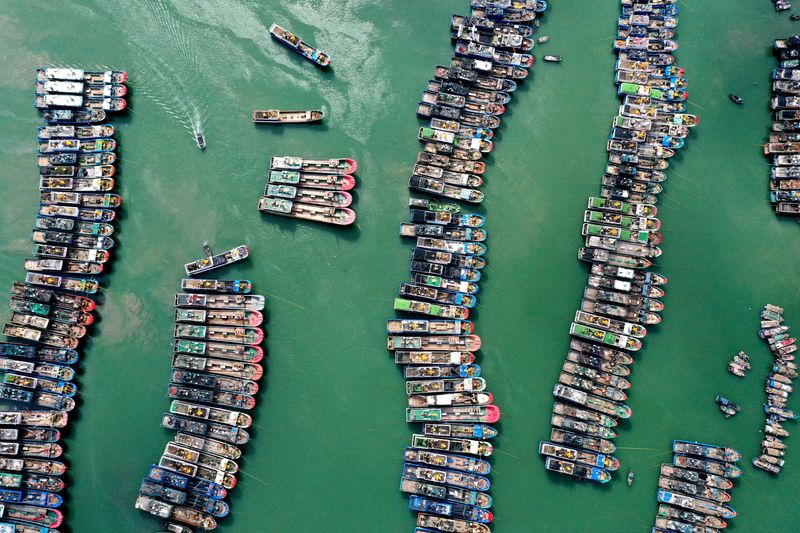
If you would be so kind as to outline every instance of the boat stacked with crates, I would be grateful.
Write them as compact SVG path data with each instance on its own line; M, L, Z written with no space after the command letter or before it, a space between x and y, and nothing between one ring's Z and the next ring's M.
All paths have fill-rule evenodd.
M161 427L174 432L158 462L150 466L141 486L134 507L164 520L163 528L169 531L184 531L178 528L194 527L204 531L217 528L217 518L226 516L231 509L225 499L229 490L236 485L243 445L251 439L247 430L252 424L251 410L255 407L259 381L265 371L261 363L265 354L261 346L265 334L263 329L265 297L251 293L252 283L247 280L230 280L186 278L181 281L181 292L175 295L174 334L171 371L167 393L170 402L169 409L161 416Z
M125 95L126 74L122 71L96 71L43 67L36 70L36 104L45 118L37 133L39 203L32 232L32 257L24 260L25 279L12 284L9 302L10 315L3 326L3 334L11 339L0 343L0 366L3 370L0 397L5 401L0 416L0 453L3 457L3 474L0 478L0 501L5 509L0 520L0 530L45 533L54 533L63 520L61 508L65 483L61 477L67 469L60 435L76 405L77 386L74 380L81 342L88 335L95 318L96 304L91 297L100 290L102 271L112 257L114 221L121 199L114 191L116 172L116 127L105 122L107 113L125 108L104 103L113 94Z
M784 466L784 457L788 446L783 440L789 436L789 431L782 425L789 420L796 420L800 415L789 408L788 401L793 389L793 381L798 375L794 354L797 350L796 340L789 332L790 327L784 323L784 308L768 303L761 311L761 327L759 335L767 344L774 358L773 365L765 383L767 398L764 408L766 417L761 445L761 454L753 460L753 465L774 475L780 474Z
M632 411L626 403L630 387L630 367L649 330L660 323L666 277L648 270L659 256L662 237L655 204L663 188L670 159L682 146L699 119L686 110L687 82L672 53L679 46L675 38L678 8L671 0L622 0L614 48L618 55L614 78L621 103L612 121L607 147L609 155L598 196L589 197L581 229L586 244L578 251L578 258L590 264L590 271L579 308L569 329L571 339L568 353L553 391L555 399L551 421L550 439L538 445L547 470L575 478L607 483L619 462L613 457L618 421L631 417Z
M331 159L308 159L292 156L276 156L271 159L268 177L263 194L259 199L258 208L262 213L338 225L350 225L356 220L356 213L350 207L353 201L353 197L350 191L356 186L355 172L357 168L357 162L351 158Z
M456 48L452 58L436 67L421 96L416 113L429 123L417 131L423 146L414 163L408 188L439 199L413 197L409 199L410 220L400 225L399 234L413 242L409 281L401 284L393 304L400 317L387 320L387 347L404 374L407 399L406 421L417 425L404 452L400 490L409 495L409 508L417 514L418 532L449 531L489 532L492 519L489 475L491 467L487 459L492 455L500 412L477 363L482 341L469 317L479 303L479 286L487 255L485 216L461 204L480 204L484 198L483 186L487 163L481 159L494 148L493 137L514 91L527 76L534 59L529 53L545 2L532 0L518 1L472 0L469 15L452 15L449 31Z
M800 217L800 36L794 36L784 39L776 39L773 44L773 50L778 58L780 66L772 71L772 90L771 107L773 119L768 141L764 146L764 153L771 161L769 188L770 200L777 214L796 217Z
M717 533L728 526L728 521L736 516L736 511L730 506L731 496L729 490L733 488L733 480L742 476L742 469L736 464L741 458L741 453L732 448L683 440L673 440L673 464L661 464L658 482L657 499L659 505L652 533L687 532Z

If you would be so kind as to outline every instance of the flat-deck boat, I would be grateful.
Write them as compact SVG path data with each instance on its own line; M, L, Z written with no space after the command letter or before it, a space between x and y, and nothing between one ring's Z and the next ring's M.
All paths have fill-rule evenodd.
M328 67L331 61L330 56L314 47L301 40L298 36L276 24L273 22L269 30L270 35L280 43L315 64L321 67Z
M267 110L257 110L253 112L252 119L254 123L277 124L307 123L320 122L324 117L324 112L320 110L288 111L273 109Z

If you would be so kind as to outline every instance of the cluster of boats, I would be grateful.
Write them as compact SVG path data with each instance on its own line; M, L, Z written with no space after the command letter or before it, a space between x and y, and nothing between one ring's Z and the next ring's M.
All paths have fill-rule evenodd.
M33 257L25 260L26 279L12 284L9 302L10 316L3 326L3 334L22 342L0 342L0 368L3 372L0 396L5 401L0 416L0 498L0 530L30 533L56 533L64 518L59 509L65 484L61 477L68 468L62 461L61 429L65 428L77 394L74 366L80 357L77 348L95 319L95 303L89 296L99 290L98 276L112 256L115 211L122 199L113 193L116 155L115 126L105 123L106 111L117 110L106 103L111 86L117 94L124 94L125 72L48 68L37 69L36 104L46 119L37 133L40 201L32 233Z
M261 346L265 334L262 328L265 297L251 294L252 284L247 280L225 280L186 278L181 281L181 292L175 295L175 316L172 364L167 394L171 401L169 410L162 415L161 426L176 432L156 464L151 465L140 487L135 507L165 520L162 526L167 531L190 532L189 526L209 531L217 527L216 519L229 513L229 505L225 500L228 491L236 485L242 446L251 439L247 430L253 421L249 412L256 406L255 394L259 391L258 381L265 371L260 363L265 354Z
M733 486L732 480L742 475L742 469L736 464L742 457L738 451L728 447L681 440L673 440L673 464L661 464L657 496L659 506L652 533L680 532L685 533L716 533L728 527L727 521L735 517L737 512L729 505L731 498L729 491Z
M780 474L784 465L784 457L787 446L783 439L789 436L789 432L781 425L788 420L797 420L800 414L787 408L788 399L793 390L793 380L798 376L794 353L797 349L794 338L790 337L789 326L783 323L783 308L768 303L761 311L761 328L758 335L766 341L774 358L774 364L764 386L768 401L764 405L766 418L763 430L764 435L761 445L761 455L753 459L753 463L756 467L776 475Z
M418 513L416 531L423 533L442 531L489 533L492 520L489 472L497 421L501 414L475 360L482 343L469 316L477 304L482 270L487 266L485 216L462 212L462 205L434 199L410 198L410 220L400 225L399 235L414 240L408 281L400 284L393 308L402 315L387 321L387 347L403 370L407 398L406 421L422 426L411 437L410 446L405 449L400 490L409 495L409 509ZM533 34L547 3L534 0L472 0L470 15L452 15L450 31L456 50L450 62L436 67L417 107L417 115L431 122L418 135L423 144L414 165L408 188L459 202L480 203L485 195L480 189L486 169L483 155L493 149L493 136L519 82L526 78L534 58L526 52L534 46Z
M800 217L800 36L793 36L786 39L776 39L773 44L773 49L779 60L779 67L772 71L772 92L771 107L773 114L773 121L768 141L764 146L764 155L771 158L770 181L770 201L773 205L777 214Z
M623 0L614 47L618 54L614 79L622 102L612 121L607 147L609 154L599 195L589 198L582 225L585 244L578 252L579 259L592 264L580 306L570 327L570 348L553 392L555 399L550 440L539 447L547 469L573 477L603 483L610 479L608 465L617 465L609 455L614 452L615 427L618 419L631 417L631 410L626 404L632 353L640 350L648 329L659 323L666 277L646 270L661 253L659 246L662 239L656 205L657 195L662 192L669 160L684 143L692 127L698 123L697 117L686 113L687 83L671 52L678 48L675 36L678 9L671 0ZM603 460L591 465L564 457L596 457L600 454ZM548 453L552 446L569 448L568 454L560 458Z
M127 94L127 73L123 71L89 71L81 69L48 67L39 67L37 71L34 106L42 110L60 109L70 109L79 114L95 111L104 111L111 112L124 110L127 105L126 101L123 97Z
M455 43L454 54L449 63L435 66L434 77L428 83L417 106L417 115L430 123L418 130L418 138L424 146L416 161L409 182L409 189L464 202L479 203L485 198L481 189L485 164L479 160L494 149L494 132L499 126L512 94L527 77L534 60L529 52L536 42L532 36L538 24L538 15L546 9L546 2L531 0L518 1L498 0L494 1L472 0L470 16L453 15L450 28L451 38Z
M349 208L354 198L350 192L356 185L355 172L357 168L357 162L349 158L320 160L289 156L271 158L270 169L263 196L259 198L258 209L263 213L339 225L350 225L356 220L356 212Z

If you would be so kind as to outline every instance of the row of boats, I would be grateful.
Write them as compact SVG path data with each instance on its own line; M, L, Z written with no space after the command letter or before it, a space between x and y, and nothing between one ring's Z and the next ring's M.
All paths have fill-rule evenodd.
M81 69L49 67L41 67L37 69L34 106L40 109L70 109L79 113L95 111L122 111L128 106L124 97L127 93L127 73L123 71L89 71Z
M409 509L417 513L417 532L451 531L489 533L492 520L488 456L492 456L500 413L475 357L482 343L469 316L478 304L481 274L487 263L485 216L462 212L462 205L441 200L410 198L410 220L400 225L399 234L415 242L410 263L410 280L400 284L393 308L402 315L387 321L387 347L404 374L407 399L406 422L420 424L405 450L400 489L409 496ZM417 115L430 122L417 132L423 147L414 163L409 189L461 202L478 203L485 197L481 189L487 165L481 158L493 149L493 136L518 84L527 77L533 58L527 52L535 44L532 37L546 4L540 1L472 0L470 15L452 15L450 29L455 51L449 62L437 66L417 105Z
M786 39L776 39L773 44L773 49L779 60L779 65L772 73L772 92L771 107L773 120L768 140L764 147L764 154L771 159L769 190L770 200L777 214L800 217L800 36L793 36Z
M351 191L357 184L354 174L357 168L357 162L351 158L333 159L307 159L291 156L281 156L271 158L269 173L264 192L258 203L258 209L263 213L337 225L350 225L356 220L356 213L349 207L354 200Z
M181 292L175 295L173 354L167 396L171 401L169 408L161 417L161 426L175 432L157 463L150 466L140 488L134 507L164 520L163 529L182 533L191 532L189 526L211 531L217 527L217 518L226 516L231 509L225 499L229 490L236 485L242 446L251 439L247 430L252 424L251 410L255 407L258 382L265 370L260 363L265 355L261 346L265 333L263 329L265 297L251 293L252 285L249 280L225 280L186 278L181 281Z
M661 464L658 482L657 500L659 505L652 533L680 532L685 533L716 533L728 527L727 521L736 516L736 512L730 505L731 497L729 490L734 487L732 480L742 476L742 469L736 464L741 458L741 454L732 448L691 441L673 440L673 464Z
M646 270L661 253L660 221L656 216L657 195L662 192L670 157L683 146L690 131L698 122L697 117L686 113L687 83L671 52L678 47L675 37L678 8L669 0L622 0L614 49L618 52L614 80L622 102L612 121L607 147L609 155L598 196L589 197L581 228L586 243L578 252L578 258L591 264L587 285L570 329L570 347L553 393L555 400L551 422L551 436L540 449L547 470L600 483L608 482L618 463L611 455L615 449L613 440L619 419L629 418L632 413L626 402L631 384L629 379L632 354L640 350L648 330L659 323L666 277ZM550 446L569 451L563 457L553 457ZM603 459L587 465L586 459Z
M79 359L77 348L95 320L95 302L88 296L100 290L98 276L112 256L115 212L122 199L113 192L116 174L116 127L105 122L107 112L118 108L107 104L110 86L122 96L127 75L120 71L91 71L43 67L36 70L36 102L45 120L37 132L37 159L40 200L32 233L33 257L25 260L26 279L12 284L9 302L10 316L3 326L3 334L22 342L0 342L0 366L3 372L0 397L8 403L0 417L0 505L3 509L0 530L28 533L56 533L64 518L60 510L66 466L62 461L61 430L66 427L78 393L73 366ZM66 96L85 105L60 105L59 99Z
M789 436L789 431L782 426L785 421L798 419L798 413L789 409L787 405L789 397L793 390L793 380L798 376L794 353L797 349L794 338L789 335L789 326L784 323L783 308L768 303L761 311L761 328L758 334L767 344L774 358L774 364L766 380L765 389L767 401L764 405L766 418L763 430L764 436L761 443L761 455L753 459L753 465L774 475L780 474L784 465L784 457L787 446L783 439Z

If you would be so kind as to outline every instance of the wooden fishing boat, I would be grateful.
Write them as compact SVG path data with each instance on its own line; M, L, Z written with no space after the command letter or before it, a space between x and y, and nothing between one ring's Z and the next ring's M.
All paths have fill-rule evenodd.
M5 441L15 441L19 440L28 441L56 443L60 440L60 432L55 429L20 428L2 428L0 431L0 440Z
M675 454L673 458L673 465L683 468L687 468L704 472L715 475L731 478L741 477L742 472L741 468L732 463L701 459L679 454Z
M452 352L416 351L401 351L394 351L395 363L406 365L456 365L469 364L475 361L474 353L469 352L456 351Z
M106 114L104 110L89 109L85 110L59 109L49 109L44 111L43 116L44 120L52 124L85 124L103 122L106 118Z
M233 344L217 342L203 342L184 339L175 339L172 350L176 353L183 353L201 356L208 356L217 358L228 359L232 361L252 363L259 362L264 357L263 349L255 345ZM201 328L204 326L194 326L183 324L178 325L185 328Z
M39 428L63 428L66 426L68 419L67 413L63 411L0 411L0 424L11 426L31 426ZM64 467L63 471L58 473L62 473L67 469Z
M44 378L38 378L7 372L3 377L3 384L11 385L24 388L44 390L44 391L69 397L73 397L77 393L77 388L74 384L59 380L55 380Z
M576 323L587 325L599 328L623 335L627 335L639 338L643 338L647 332L645 328L640 325L608 318L581 311L576 311L574 319Z
M719 529L723 529L727 527L727 523L720 518L700 513L696 513L667 505L661 504L658 509L658 516L682 520L685 523L693 525L704 526Z
M692 483L668 477L663 476L659 478L658 485L660 488L676 492L690 496L704 498L715 502L724 503L731 501L731 496L726 492L716 488L703 485L696 485Z
M200 294L178 293L175 297L175 307L220 309L259 311L263 310L265 303L265 299L263 295L240 294Z
M38 145L39 154L45 154L63 152L93 153L100 152L113 152L116 148L116 142L114 139L104 138L87 140L74 138L72 139L52 139L40 141Z
M430 449L442 452L448 452L463 453L485 457L491 455L493 451L493 447L489 442L467 439L456 439L434 438L423 435L416 434L412 436L412 446L415 448L426 449Z
M471 405L469 406L458 406L411 408L406 408L406 418L407 422L452 422L475 423L493 423L500 419L500 411L496 406L490 405Z
M570 334L580 337L603 343L608 345L633 351L638 351L641 347L641 341L627 336L575 323L570 326Z
M80 69L49 67L41 67L37 69L37 76L36 81L58 80L83 82L91 85L116 84L121 84L127 82L127 73L123 71L108 70L104 71L89 71Z
M267 110L254 110L252 116L253 123L277 124L308 123L318 122L322 120L325 115L324 111L319 110L289 111L273 109Z
M587 246L598 248L610 249L605 246L600 246L596 244L589 244L589 238L597 238L590 242L599 242L604 243L608 240L615 240L643 245L655 245L660 244L662 237L661 233L644 230L631 230L614 226L610 226L598 224L583 224L582 229L582 235L587 236ZM619 246L615 245L612 251L618 251ZM631 247L623 246L626 250Z
M210 247L204 246L207 256L201 259L185 264L185 270L187 275L195 275L228 265L229 264L243 260L249 256L249 249L245 244L219 254L212 255Z
M79 192L108 191L112 190L114 186L114 180L110 178L99 178L77 179L70 177L41 177L39 184L40 191L48 190L71 191Z
M609 473L601 468L585 466L574 463L553 457L545 457L545 467L547 470L563 474L580 479L588 479L600 483L605 483L610 481L611 477Z
M553 390L553 395L558 398L564 399L580 405L585 406L605 414L621 418L629 418L631 415L631 409L627 405L598 397L562 384L556 384Z
M135 503L135 508L149 513L160 518L167 518L193 526L205 530L211 530L216 529L217 524L213 517L207 514L192 508L174 505L166 503L144 495L139 495Z
M203 291L225 293L230 293L245 294L250 293L253 284L248 280L219 280L207 279L185 278L181 280L181 289L188 291Z
M584 434L580 434L562 430L563 429L552 428L550 438L554 442L582 448L600 453L609 454L614 452L616 448L614 444L610 441L605 439L593 437Z
M614 225L633 231L656 231L660 228L661 224L659 219L652 217L629 216L611 212L603 211L588 210L584 212L584 222L607 225L607 224Z
M185 432L205 437L209 437L217 439L233 444L243 444L249 441L250 437L246 430L241 428L221 423L207 421L203 421L193 418L188 418L165 413L162 417L161 426L168 429Z
M413 495L409 497L409 509L419 512L426 512L445 517L468 520L474 523L483 524L490 523L494 517L490 511L470 505L454 502L444 502L419 496Z
M189 309L176 309L175 314L175 322L229 326L243 326L258 327L263 321L263 314L257 311L246 311L242 310L234 311L223 310Z
M731 448L705 444L697 442L680 440L673 440L673 452L676 453L692 455L725 462L733 462L741 459L741 453Z
M348 191L354 188L356 184L355 177L348 175L322 175L292 171L270 171L269 176L269 182L276 184L297 186L315 189L319 189L339 191Z
M259 328L196 325L188 324L175 324L174 335L179 338L192 339L198 339L229 343L237 344L254 345L260 344L264 337L263 329ZM209 355L214 355L214 349L207 347L202 353L209 353ZM214 346L210 342L209 346Z
M90 126L81 126L56 124L40 127L38 128L37 139L42 140L61 138L73 138L84 139L107 138L113 137L115 133L115 129L113 125L109 124Z
M96 208L115 208L120 206L122 202L122 198L116 194L110 194L66 192L59 192L45 191L40 194L40 201L42 205L55 204L65 204L68 206L74 206Z
M490 508L492 504L492 497L482 492L458 487L438 485L404 478L401 479L400 490L406 493L423 495L443 500L472 505L484 509Z
M174 438L174 442L179 445L188 448L202 452L206 452L226 459L235 460L241 458L241 450L232 444L209 438L203 438L188 434L182 433L177 433Z
M181 416L209 421L245 429L250 426L252 422L251 416L237 411L206 406L175 400L170 404L170 413Z
M600 413L593 410L583 409L570 405L557 402L554 403L553 414L569 417L572 419L588 422L609 428L616 427L618 423L614 417Z
M163 454L164 457L168 457L180 460L184 462L193 464L228 474L233 474L238 472L239 468L236 462L230 459L191 448L190 448L173 441L166 444Z
M417 334L440 335L468 335L472 333L474 327L472 322L460 320L430 320L408 319L391 319L387 321L387 333L392 334Z
M258 391L258 384L250 380L227 377L219 375L209 374L178 369L173 369L171 375L171 384L190 386L198 386L221 391L252 396Z
M406 392L408 395L417 394L424 394L449 392L476 392L483 391L487 385L483 378L475 377L474 378L454 379L429 379L417 381L413 380L406 381Z
M484 182L480 176L467 173L461 173L444 170L443 168L435 166L421 164L417 163L414 167L413 174L419 176L439 179L449 184L470 187L480 187Z
M173 368L202 372L223 376L254 381L260 379L264 371L262 367L258 364L245 362L194 356L186 354L175 354L172 363Z
M588 248L580 248L578 252L578 258L581 260L594 263L603 263L611 266L638 269L647 268L653 264L649 259L627 255L612 253L608 249L603 249L587 247Z
M219 484L200 479L190 478L173 471L161 467L157 465L151 465L145 479L153 481L162 485L216 499L224 499L227 495L227 490ZM234 448L236 447L226 443L222 443ZM193 438L198 437L189 436Z
M539 446L539 454L542 455L599 468L610 471L618 470L619 466L619 461L614 457L595 452L577 449L546 441L540 441Z
M356 213L352 210L348 208L336 208L295 202L282 198L274 198L266 196L262 196L259 200L258 209L263 213L302 219L339 225L348 225L353 223L356 218Z
M274 22L269 29L270 35L280 43L315 64L324 68L330 65L331 60L329 55L308 44L301 40L298 36L276 24Z
M387 349L391 350L414 349L437 351L466 350L471 351L480 349L481 345L481 340L479 336L475 335L457 336L453 335L447 336L394 336L390 335L387 339Z
M497 437L497 430L491 426L483 424L445 424L429 423L423 425L423 433L428 436L451 437L485 439Z
M440 196L468 202L473 203L478 203L482 202L485 196L483 192L474 189L452 185L440 180L418 176L412 176L409 181L409 188L413 190L417 190Z
M422 314L435 317L463 320L469 317L469 310L462 306L434 304L435 303L412 300L401 298L394 298L394 310Z
M108 209L83 209L78 207L52 204L40 204L38 214L47 217L62 217L75 218L82 221L99 222L109 222L114 220L117 214L113 211Z
M460 306L468 309L473 308L477 302L476 297L463 293L454 293L430 287L407 283L401 284L398 292L400 296L404 296L437 302L438 304ZM468 314L465 310L462 314Z
M411 281L416 284L443 289L447 291L469 294L474 294L478 292L479 288L476 282L463 279L463 274L467 274L467 277L471 277L471 272L479 275L479 271L449 271L444 269L438 273L443 274L456 274L457 278L453 279L436 275L432 275L421 272L414 272L414 270L427 270L426 268L422 268L423 262L415 265L412 264L412 276Z
M479 175L484 173L486 169L485 163L478 161L467 161L460 159L452 159L445 155L439 155L423 151L417 154L417 162L423 164L437 166L455 172L465 172Z
M37 244L70 245L76 248L88 249L107 250L114 247L114 240L109 237L103 236L99 236L77 235L60 231L34 229L32 233L32 241Z
M485 240L486 236L486 231L479 229L465 228L426 224L410 224L404 223L400 225L399 235L405 237L423 237L441 239L446 239L450 242L457 241L473 245Z
M347 158L322 160L310 159L305 159L298 157L283 156L285 157L272 157L270 165L271 170L285 170L323 174L344 175L354 174L357 168L357 164L355 160Z
M672 492L659 487L657 495L658 501L693 511L697 511L701 513L724 518L732 518L736 516L736 511L729 506L700 498L695 498Z
M264 192L265 196L273 198L282 198L291 200L295 202L307 204L312 204L335 208L347 208L352 202L352 197L350 193L343 191L326 191L309 188L309 189L280 184L274 184L268 183Z
M419 209L410 209L410 219L412 223L423 224L433 224L449 226L458 226L472 228L480 228L484 226L486 221L484 216L476 214L455 214L444 211L427 211Z
M27 298L46 303L52 302L60 306L72 309L77 309L89 312L95 309L95 304L91 299L84 297L23 284L16 281L12 286L11 294L20 297Z

